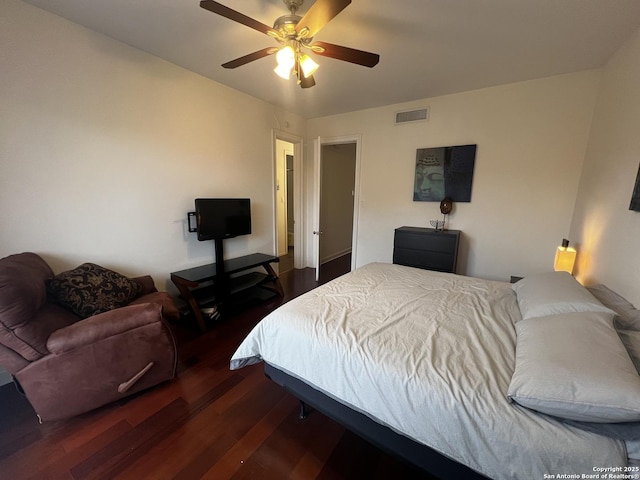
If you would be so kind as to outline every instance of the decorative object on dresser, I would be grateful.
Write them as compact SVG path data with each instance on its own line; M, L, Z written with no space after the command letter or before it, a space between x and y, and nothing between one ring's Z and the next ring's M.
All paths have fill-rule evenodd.
M430 224L436 231L445 230L446 228L446 216L452 211L453 205L451 198L445 197L440 203L440 210L443 215L443 220L430 220Z
M444 230L444 220L430 220L430 224L436 231L440 231Z
M457 230L448 230L444 231L427 228L404 226L395 230L394 240L393 263L413 267L444 272L455 273L457 265L457 255L461 231Z
M440 210L443 215L446 215L451 213L453 206L453 202L451 198L449 197L445 197L440 203Z
M177 359L175 340L164 319L178 319L178 311L167 292L157 292L152 277L146 276L131 279L94 264L84 264L75 269L55 275L47 263L35 253L22 253L0 259L0 365L10 372L41 420L56 420L80 414L143 390L174 377Z

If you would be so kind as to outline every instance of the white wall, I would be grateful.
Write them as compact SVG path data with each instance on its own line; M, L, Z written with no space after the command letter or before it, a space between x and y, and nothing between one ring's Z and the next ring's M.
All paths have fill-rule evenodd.
M186 232L185 219L197 196L239 196L252 198L253 235L225 241L227 257L253 252L274 253L273 141L272 129L289 125L289 132L304 135L304 122L300 117L276 110L272 106L19 1L3 0L0 4L0 62L2 69L0 88L0 257L29 250L41 254L57 272L90 260L129 275L152 274L159 288L164 288L171 271L213 261L213 242L198 242L193 234Z
M458 273L507 281L511 275L522 275L551 269L556 247L568 234L599 81L599 71L588 71L533 81L518 83L307 121L308 138L362 134L362 157L358 239L358 266L374 261L392 262L393 229L404 225L429 226L429 219L440 219L439 203L412 202L416 148L478 144L471 203L456 203L449 220L449 228L463 231ZM395 111L431 107L429 121L399 126L393 124ZM308 165L307 179L312 167Z
M603 70L603 75L596 108L571 229L571 238L576 240L578 253L576 277L584 283L604 283L640 307L640 213L628 210L640 160L640 28L616 54Z

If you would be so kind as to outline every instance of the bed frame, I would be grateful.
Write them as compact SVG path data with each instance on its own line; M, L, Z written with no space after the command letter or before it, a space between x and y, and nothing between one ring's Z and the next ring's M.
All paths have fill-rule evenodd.
M269 364L265 363L265 375L301 401L301 417L306 416L305 403L328 417L336 421L377 447L389 453L411 465L438 478L447 479L457 479L462 478L474 480L488 478L471 469L449 458L424 445L414 441L373 420L369 417L348 407L317 390L299 379L284 372Z

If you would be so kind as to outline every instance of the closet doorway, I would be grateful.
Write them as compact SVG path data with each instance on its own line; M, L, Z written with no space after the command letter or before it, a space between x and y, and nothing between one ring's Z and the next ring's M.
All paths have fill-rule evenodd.
M279 258L279 272L283 272L297 268L303 268L302 254L303 250L301 235L299 231L301 223L300 217L302 209L301 204L301 139L281 132L276 132L274 137L275 141L274 155L275 177L274 193L275 197L275 236L276 254Z
M356 248L359 196L360 146L361 139L358 135L348 137L318 138L315 142L315 170L314 235L314 243L316 274L316 280L323 282L323 270L330 272L330 277L346 273L356 267Z

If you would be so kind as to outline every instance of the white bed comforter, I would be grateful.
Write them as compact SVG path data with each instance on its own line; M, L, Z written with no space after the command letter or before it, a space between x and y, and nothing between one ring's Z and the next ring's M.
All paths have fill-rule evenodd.
M386 264L370 264L285 304L260 322L238 348L231 360L232 370L263 360L303 380L321 391L401 433L433 448L443 454L492 478L515 479L541 479L547 474L594 474L594 468L627 465L627 456L624 443L568 426L553 418L530 411L508 401L506 394L514 369L515 333L512 319L520 317L515 295L509 284Z

